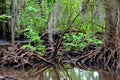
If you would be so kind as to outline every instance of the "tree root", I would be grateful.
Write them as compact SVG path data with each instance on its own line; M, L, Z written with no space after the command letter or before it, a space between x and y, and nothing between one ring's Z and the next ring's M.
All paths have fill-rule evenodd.
M0 67L7 67L5 66L10 67L17 69L15 68L23 68L23 69L27 67L36 67L34 66L40 63L42 63L53 64L49 62L44 58L38 55L34 52L27 50L24 49L17 46L14 47L8 47L8 49L2 49L0 52Z
M24 49L17 46L13 47L8 47L8 49L2 49L0 52L0 67L7 67L5 66L11 67L16 69L17 68L21 68L25 69L27 67L34 67L39 64L43 65L45 64L50 65L52 65L50 66L55 65L67 63L83 69L100 70L109 71L107 72L115 71L118 64L117 65L119 58L119 49L114 48L110 48L106 47L103 45L102 44L99 48L95 49L94 46L88 45L83 51L79 51L79 52L72 50L68 52L65 52L65 48L62 46L58 49L59 53L53 58L49 59L50 55L51 57L52 55L47 54L46 53L44 57L40 56L34 52L27 50Z
M99 70L109 71L109 72L117 70L116 69L117 63L119 58L118 51L116 49L112 48L108 48L102 45L100 47L95 50L91 51L90 51L86 54L84 54L80 56L79 57L76 61L77 66L82 67L84 69Z

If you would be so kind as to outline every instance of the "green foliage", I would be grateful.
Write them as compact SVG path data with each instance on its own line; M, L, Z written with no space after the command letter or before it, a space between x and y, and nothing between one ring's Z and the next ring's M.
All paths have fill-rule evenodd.
M48 11L46 11L48 10L44 11L41 9L44 7L46 8L48 6L44 4L42 5L43 7L40 6L36 1L26 1L26 5L24 9L19 10L18 20L18 24L19 26L22 25L29 26L34 29L37 33L41 33L45 31L46 27L46 23L48 19Z
M43 54L43 52L45 50L45 46L42 45L42 41L39 36L31 27L28 27L24 30L26 33L26 37L30 40L30 43L28 45L24 45L23 48L25 48L31 50L31 51L36 51L39 55L42 55ZM31 45L31 42L33 45ZM34 45L34 46L33 46Z
M77 0L60 0L58 4L59 4L59 8L58 13L59 13L57 17L58 18L57 23L57 32L64 32L67 28L68 26L66 25L70 24L70 23L79 12L80 14L80 15L75 21L72 25L73 26L70 31L70 34L65 34L64 38L64 42L63 43L66 48L67 52L68 51L72 48L74 48L78 51L83 49L87 44L93 44L97 46L103 42L94 37L92 33L93 33L97 31L103 32L103 27L100 27L98 24L98 17L97 15L93 15L95 5L96 7L97 5L94 0L90 0L90 1L87 5L87 10L86 8L85 12L81 12L79 8L83 6L84 5L86 1L82 0L81 1ZM22 10L22 7L19 11L18 20L18 26L23 25L25 26L25 30L21 30L19 27L18 33L20 34L24 32L27 37L28 38L29 38L31 43L34 43L34 46L30 44L24 46L24 48L30 49L30 50L39 52L43 52L45 48L40 46L44 46L42 44L42 40L40 40L39 35L40 34L44 33L47 27L47 24L50 18L50 15L53 14L52 12L56 1L54 0L45 0L40 3L36 0L30 1L32 0L26 0L25 2L25 6ZM77 35L71 31L75 31L79 32L78 35ZM95 23L97 24L94 24Z
M5 20L5 19L9 19L13 17L6 14L2 14L2 15L0 15L0 22L7 22L7 20ZM4 20L3 20L4 19Z
M50 10L43 11L43 7L45 9L47 9L47 5L45 4L41 4L41 5L36 1L38 0L33 1L27 0L26 3L26 5L24 9L20 9L19 11L18 20L18 24L19 26L24 25L25 26L25 30L21 30L20 27L17 29L19 29L18 31L18 35L24 33L26 37L30 40L30 44L26 45L25 45L22 47L28 49L32 51L36 51L38 54L42 55L44 50L45 50L45 46L42 45L42 41L39 36L39 34L41 34L45 31L47 23L46 25L46 23L48 19L49 14L48 14ZM31 43L33 44L35 45L31 45Z
M63 43L66 48L66 51L68 51L72 48L73 48L78 51L82 50L87 44L93 44L97 46L102 43L102 41L95 38L88 34L79 33L78 35L72 34L65 34L64 38L63 36L64 40L64 43Z
M0 14L0 18L3 18L1 19L6 18L12 18L12 16L8 16L7 14L2 14L1 16Z
M82 12L79 11L81 10L77 9L82 6L86 1L82 0L84 1L74 0L75 1L64 0L66 1L61 1L62 5L64 4L63 12L59 14L62 15L63 13L64 18L60 19L62 24L63 25L59 25L57 29L59 30L57 31L65 31L68 26L66 25L68 24L72 21L77 14L80 13L80 15L75 21L72 25L73 26L69 32L71 34L66 33L68 34L65 34L64 38L63 36L64 41L63 43L66 48L67 52L68 51L72 48L73 48L78 51L82 50L85 46L89 44L93 44L97 46L96 47L100 44L102 43L102 41L94 37L93 34L94 32L98 31L102 32L103 30L104 25L102 28L99 24L98 21L98 15L91 14L94 12L94 8L97 6L94 0L92 0L87 4L87 8L84 13ZM71 31L76 31L78 35L77 35Z

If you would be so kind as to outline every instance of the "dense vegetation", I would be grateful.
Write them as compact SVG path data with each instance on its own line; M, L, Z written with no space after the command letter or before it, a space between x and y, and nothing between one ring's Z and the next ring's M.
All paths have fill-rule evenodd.
M42 2L26 0L24 4L25 7L24 8L20 7L18 14L18 20L17 22L18 26L17 31L17 35L15 36L19 36L21 33L25 37L30 39L30 43L34 43L35 46L34 46L30 44L24 46L24 48L27 48L34 51L41 51L45 50L43 46L42 45L42 40L39 38L45 34L49 34L53 36L53 35L58 34L56 35L61 35L67 28L71 26L71 30L70 28L64 35L61 36L64 38L64 41L62 42L66 48L67 52L68 51L73 47L78 51L82 50L85 46L89 44L93 44L97 46L102 43L100 38L98 37L101 37L101 34L96 35L97 32L102 33L102 32L104 28L104 18L101 20L103 20L101 24L99 23L100 21L98 17L98 11L95 9L98 7L98 3L97 3L93 0L92 2L92 0L87 3L86 1L78 1L80 0L71 1L67 0L63 1L42 1ZM79 15L73 23L69 26L69 25L72 21L78 14L80 14ZM87 6L86 9L85 8L83 12L83 6ZM21 30L20 26L24 27L25 28ZM93 13L95 14L92 14ZM49 37L50 39L50 36Z
M13 0L9 1L1 0L0 3L0 29L1 33L0 38L6 40L10 42L12 42L12 47L15 49L10 50L11 48L7 50L12 54L12 51L18 51L19 53L19 49L14 48L15 46L15 42L18 40L29 40L28 44L22 45L22 49L20 48L20 53L17 54L20 55L24 52L26 56L30 57L26 50L32 51L32 56L37 56L37 60L42 58L43 61L53 65L52 61L53 61L57 58L58 62L59 60L67 59L65 57L69 58L70 62L75 59L74 64L75 65L76 65L78 61L80 64L80 68L84 68L85 69L90 67L91 68L95 70L99 68L100 69L104 69L104 71L113 71L119 72L119 36L119 28L119 22L120 24L119 17L119 7L119 0ZM3 49L1 53L5 53ZM33 54L34 52L38 54L40 55ZM40 56L45 56L44 59ZM8 53L9 52L5 52L7 55Z

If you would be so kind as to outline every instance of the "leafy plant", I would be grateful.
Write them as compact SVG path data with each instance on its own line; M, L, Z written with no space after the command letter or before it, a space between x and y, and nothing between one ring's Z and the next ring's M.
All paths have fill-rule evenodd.
M45 7L46 10L47 5L43 4L41 4L42 6L41 8L39 3L36 2L36 0L35 1L31 1L27 0L25 5L26 5L24 9L20 9L19 11L18 20L18 25L20 26L21 25L25 25L26 27L31 26L29 27L33 28L34 31L40 34L44 32L46 28L46 23L48 19L48 15L49 15L47 10L45 11L43 11L43 7Z
M0 14L0 22L7 22L7 19L9 19L13 17L6 14L2 14L1 16Z
M59 15L57 16L58 20L57 25L57 33L65 31L68 26L67 26L72 20L76 15L76 14L80 13L80 15L75 21L72 25L73 26L69 35L68 33L62 38L64 38L64 42L63 43L66 48L67 52L68 51L72 48L74 48L78 51L83 49L87 44L93 44L97 46L98 45L102 43L102 41L97 39L98 38L93 37L93 32L100 31L101 33L102 29L100 26L99 26L93 23L93 19L96 20L95 23L97 23L98 19L98 18L95 14L94 19L92 14L91 16L92 10L94 13L94 6L96 6L96 4L95 4L91 6L92 2L93 3L95 2L92 0L87 4L87 8L84 13L82 11L81 13L79 8L83 6L85 2L86 1L81 1L77 0L73 1L67 0L62 0L60 1L59 2ZM37 50L41 52L42 51L44 51L44 48L37 48L41 46L42 46L42 40L40 40L39 35L40 34L44 33L46 29L47 25L48 22L53 9L55 4L55 0L44 0L40 3L36 3L39 1L35 0L33 1L27 0L26 1L25 8L20 10L19 9L18 23L19 27L21 25L25 25L25 30L21 31L18 30L20 33L24 31L27 37L28 38L30 39L30 43L33 43L34 45L34 46L30 44L27 46L24 47L29 48L31 49L29 50L35 51ZM73 31L77 31L80 33L77 35L71 31ZM35 46L35 50L34 48ZM38 44L40 45L37 45Z
M7 14L2 14L1 16L0 14L0 18L12 18L12 16L8 16Z
M77 34L79 35L71 34L72 35L68 34L65 34L64 38L63 36L64 42L63 43L66 48L66 51L70 51L71 49L72 48L73 48L78 51L82 50L87 44L93 44L97 46L102 43L102 41L95 38L90 35L81 33Z
M27 27L25 30L26 34L26 36L30 41L30 43L26 45L25 45L22 47L28 49L32 51L36 51L39 55L44 55L42 54L45 49L45 46L42 45L42 41L39 36L31 27Z

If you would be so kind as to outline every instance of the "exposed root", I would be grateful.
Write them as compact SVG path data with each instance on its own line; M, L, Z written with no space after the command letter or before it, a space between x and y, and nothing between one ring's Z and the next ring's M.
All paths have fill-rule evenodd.
M26 50L22 48L20 48L17 46L15 47L8 47L8 49L2 49L0 52L0 66L3 67L5 66L6 68L6 66L14 68L23 68L23 69L27 67L29 68L30 67L36 67L34 66L40 63L42 63L53 64L49 62L44 58L38 55L34 52Z
M101 46L95 50L88 52L90 53L84 54L80 56L79 57L76 61L76 63L78 66L83 68L84 69L90 69L97 70L101 70L101 69L105 71L114 71L116 69L117 63L119 57L117 53L119 52L115 49L111 48L107 48L102 45L103 46Z
M70 50L72 51L66 52L66 51L64 46L62 45L58 48L57 53L55 57L52 56L54 55L53 52L55 50L51 50L48 46L44 44L46 47L46 51L44 57L40 56L34 52L27 50L24 49L19 47L19 46L12 47L8 47L8 49L2 49L0 52L0 66L2 67L6 66L14 68L23 68L23 69L27 67L34 67L38 64L42 65L46 64L52 66L50 65L55 65L67 63L72 65L75 66L79 67L83 69L89 69L98 70L102 70L112 72L110 71L115 71L118 64L120 50L119 46L118 48L109 47L105 47L107 46L102 45L98 48L96 49L94 45L90 44L86 46L83 50L84 51L78 51L78 52L73 49Z

